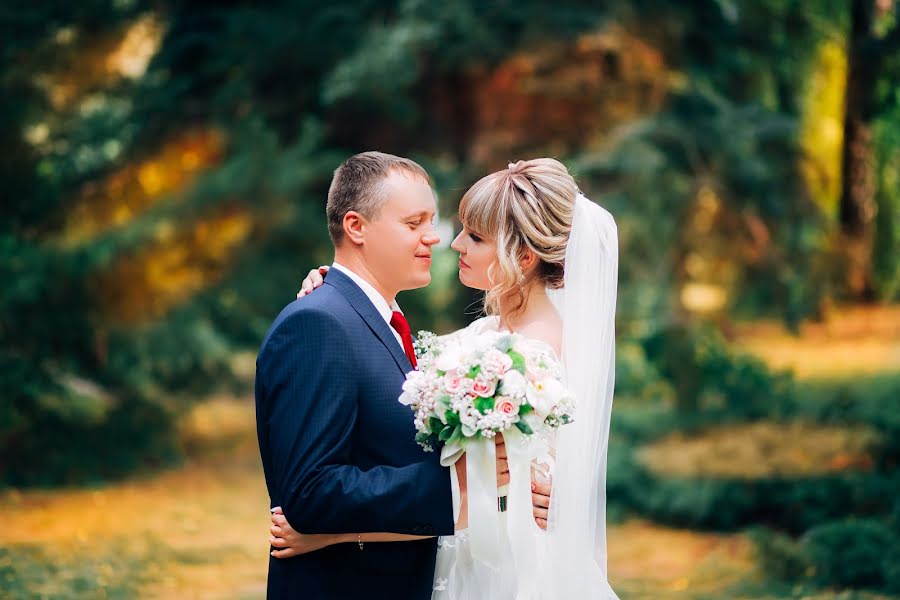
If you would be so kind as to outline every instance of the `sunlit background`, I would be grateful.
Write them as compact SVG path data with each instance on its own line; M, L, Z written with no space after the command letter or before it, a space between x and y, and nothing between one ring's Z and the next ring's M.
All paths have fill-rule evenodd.
M353 152L377 149L414 158L433 175L445 244L453 235L457 202L469 184L513 160L554 155L568 166L584 192L615 215L621 241L617 381L609 466L609 577L622 599L900 598L900 81L900 1L884 0L341 1L270 1L83 0L4 3L0 10L0 390L0 595L4 598L264 598L269 504L256 447L252 392L255 352L273 317L292 299L306 270L332 259L323 210L332 170ZM457 284L455 254L446 246L435 255L432 286L399 297L414 328L449 332L478 316L478 297Z

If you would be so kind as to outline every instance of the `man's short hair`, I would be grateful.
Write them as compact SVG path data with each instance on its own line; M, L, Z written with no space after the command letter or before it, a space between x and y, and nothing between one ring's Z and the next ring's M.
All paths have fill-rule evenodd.
M371 220L377 218L388 197L389 190L385 182L390 171L394 170L429 181L428 173L418 164L410 159L375 151L370 151L351 156L335 170L328 194L326 210L329 234L336 247L344 240L343 219L347 212L354 211Z

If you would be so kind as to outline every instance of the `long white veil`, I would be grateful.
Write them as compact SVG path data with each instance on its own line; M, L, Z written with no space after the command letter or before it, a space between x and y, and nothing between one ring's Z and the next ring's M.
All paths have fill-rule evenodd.
M618 268L618 240L616 224L611 214L579 193L576 202L572 230L566 250L564 288L551 293L551 299L563 319L562 360L565 380L577 403L574 422L559 428L549 517L546 574L539 578L541 590L537 597L544 599L596 598L605 600L618 598L608 583L606 537L606 476L608 445L615 373L615 316Z

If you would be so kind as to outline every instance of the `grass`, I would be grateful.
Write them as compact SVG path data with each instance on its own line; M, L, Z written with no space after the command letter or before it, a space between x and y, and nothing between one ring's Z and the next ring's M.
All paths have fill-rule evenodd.
M825 384L871 377L882 377L887 372L891 378L900 375L900 305L871 307L848 308L833 314L823 323L803 323L798 335L793 335L776 322L754 322L734 326L733 336L735 345L762 358L772 367L792 370L800 380L818 380Z
M264 598L267 555L268 500L256 451L252 406L249 401L219 400L200 406L186 421L184 435L190 458L183 467L148 478L139 478L94 489L9 492L0 497L0 578L8 598L70 598L243 599ZM723 590L745 578L753 569L750 543L741 536L718 535L665 528L643 521L631 521L609 528L610 576L623 599L659 597L690 598L694 592Z
M655 472L674 477L693 477L755 479L778 477L801 477L854 469L869 470L873 464L869 451L879 443L878 433L866 426L815 425L801 422L779 423L765 421L726 425L687 436L681 433L674 434L641 450L639 456L642 462Z

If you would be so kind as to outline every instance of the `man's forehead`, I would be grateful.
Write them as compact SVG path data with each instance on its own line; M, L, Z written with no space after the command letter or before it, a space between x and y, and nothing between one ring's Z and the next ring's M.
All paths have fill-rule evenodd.
M414 199L432 204L436 201L434 190L431 187L429 182L420 176L408 175L398 172L395 177L393 173L388 177L387 182L393 189L392 197Z

